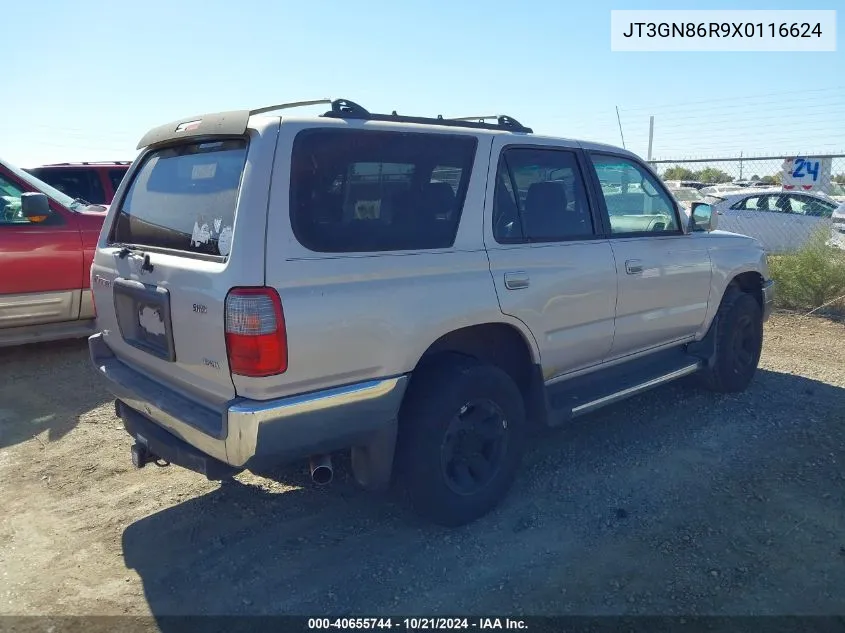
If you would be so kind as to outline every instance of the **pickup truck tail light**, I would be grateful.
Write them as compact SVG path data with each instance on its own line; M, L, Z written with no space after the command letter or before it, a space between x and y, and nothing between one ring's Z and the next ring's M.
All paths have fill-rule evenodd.
M266 287L251 287L247 288L234 288L229 291L225 303L225 334L228 360L231 373L251 377L271 376L285 372L287 368L287 347L285 321L280 298L275 289Z

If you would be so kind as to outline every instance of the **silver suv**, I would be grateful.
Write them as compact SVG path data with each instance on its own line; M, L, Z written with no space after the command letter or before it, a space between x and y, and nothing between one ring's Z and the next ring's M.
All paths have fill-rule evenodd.
M200 116L154 128L140 140L142 151L121 184L102 230L91 274L100 333L90 337L92 361L116 397L116 412L135 441L131 455L136 466L163 459L220 480L246 468L257 472L289 460L310 458L315 481L331 479L330 453L350 448L353 474L364 487L382 489L397 475L418 511L438 524L459 525L481 517L498 503L514 480L525 436L535 427L553 425L694 372L712 390L743 391L755 373L772 296L765 253L754 239L714 230L716 216L706 204L696 206L688 221L657 175L635 155L611 146L536 135L509 116L454 119L375 114L350 101L336 99L322 116L298 118L270 114L315 101Z

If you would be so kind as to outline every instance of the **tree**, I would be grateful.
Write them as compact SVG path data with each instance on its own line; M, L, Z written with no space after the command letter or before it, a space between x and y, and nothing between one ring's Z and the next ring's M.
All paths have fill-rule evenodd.
M782 181L780 172L773 175L765 176L760 179L763 183L771 185L780 185Z
M675 167L671 167L666 170L663 175L664 180L696 180L696 174L691 170L684 167L676 166Z
M732 177L724 171L711 167L707 167L696 173L696 180L707 183L724 183L732 181Z
M844 184L845 184L845 173L841 173L837 175L832 177L832 181L837 183Z
M756 174L755 174L751 176L751 180L754 181L758 181L760 180L760 176Z

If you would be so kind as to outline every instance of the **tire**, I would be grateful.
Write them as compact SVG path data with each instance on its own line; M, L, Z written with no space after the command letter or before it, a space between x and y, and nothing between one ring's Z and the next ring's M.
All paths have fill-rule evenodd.
M413 377L400 412L399 449L399 471L415 511L426 519L440 525L452 527L467 524L488 513L503 499L515 478L522 454L525 431L525 410L522 395L511 377L496 366L481 364L471 359L451 359L419 369Z
M717 313L715 349L715 358L713 364L702 371L701 380L705 387L716 392L731 393L744 391L752 380L756 371L762 349L763 327L762 311L756 299L752 295L736 290L728 290Z

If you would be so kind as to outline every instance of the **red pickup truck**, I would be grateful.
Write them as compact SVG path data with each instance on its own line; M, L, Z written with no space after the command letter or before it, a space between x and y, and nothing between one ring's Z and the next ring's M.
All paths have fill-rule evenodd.
M0 347L19 344L87 336L94 332L94 309L89 274L93 255L107 209L103 206L89 204L82 200L75 200L26 172L0 160Z

